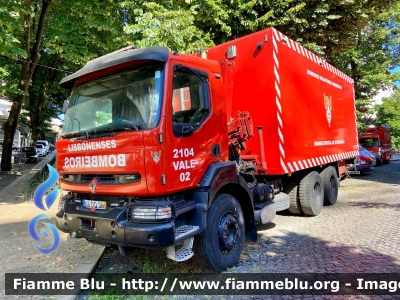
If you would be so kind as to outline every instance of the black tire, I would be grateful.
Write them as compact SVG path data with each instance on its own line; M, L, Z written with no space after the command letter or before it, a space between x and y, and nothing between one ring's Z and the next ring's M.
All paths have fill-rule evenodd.
M199 262L207 268L213 269L220 272L235 265L239 259L243 249L245 234L245 229L243 213L240 205L236 199L232 196L227 194L217 194L208 212L205 232L195 238L194 250Z
M299 197L300 203L303 213L309 216L315 216L319 215L323 208L324 196L323 182L319 173L314 170L307 175L300 181L299 190Z
M289 182L286 186L284 190L285 193L289 195L290 205L288 211L293 214L300 215L303 213L301 207L298 195L298 188L299 186L295 180Z
M327 205L332 205L336 204L338 195L338 190L339 186L337 174L333 166L329 166L321 172L321 177L323 182L324 190L324 204Z

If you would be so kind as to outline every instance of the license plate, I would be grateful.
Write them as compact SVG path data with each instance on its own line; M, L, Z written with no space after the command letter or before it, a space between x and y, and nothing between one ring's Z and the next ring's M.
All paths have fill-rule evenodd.
M87 200L83 200L83 207L88 208L94 208L104 210L107 208L106 203L105 201L97 201Z

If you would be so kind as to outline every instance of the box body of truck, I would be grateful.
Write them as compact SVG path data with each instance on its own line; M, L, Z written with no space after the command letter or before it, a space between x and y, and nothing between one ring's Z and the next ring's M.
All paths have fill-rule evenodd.
M271 28L209 49L207 54L209 59L221 62L225 88L228 118L236 111L248 111L253 120L254 127L262 127L267 168L267 174L285 174L337 161L356 156L358 149L353 80L311 52L274 29ZM257 136L246 143L246 149L241 153L260 156ZM236 53L230 58L226 59L229 53Z

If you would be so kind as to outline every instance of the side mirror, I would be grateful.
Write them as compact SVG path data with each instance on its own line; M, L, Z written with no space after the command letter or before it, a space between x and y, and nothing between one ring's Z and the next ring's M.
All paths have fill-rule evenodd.
M69 99L68 99L64 101L62 109L62 113L65 114L68 109L69 103Z

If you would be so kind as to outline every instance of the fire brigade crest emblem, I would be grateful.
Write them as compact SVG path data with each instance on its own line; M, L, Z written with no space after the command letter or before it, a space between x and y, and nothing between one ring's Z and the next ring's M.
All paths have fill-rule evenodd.
M328 123L329 128L332 118L332 96L326 96L324 93L324 101L326 112L326 116Z
M152 151L150 152L152 157L153 157L153 161L157 164L160 160L161 153L161 149L160 151Z

